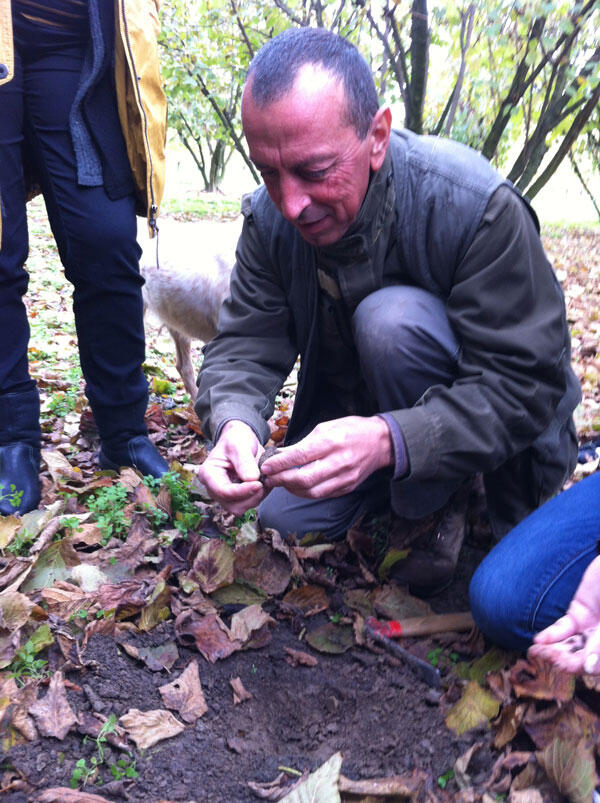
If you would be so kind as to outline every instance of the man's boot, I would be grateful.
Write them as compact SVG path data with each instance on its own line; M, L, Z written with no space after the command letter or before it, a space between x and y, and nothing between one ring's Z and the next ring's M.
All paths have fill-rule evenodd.
M453 578L459 555L465 536L468 505L472 482L468 481L461 486L441 510L413 524L422 532L414 541L407 558L397 563L392 572L392 578L399 584L408 585L410 592L416 596L429 597L439 593L449 586ZM427 526L427 532L423 533L423 521Z
M36 387L31 390L0 395L0 515L23 514L38 507L40 500L40 484L39 480L41 445L41 433L39 420L40 410L39 394Z

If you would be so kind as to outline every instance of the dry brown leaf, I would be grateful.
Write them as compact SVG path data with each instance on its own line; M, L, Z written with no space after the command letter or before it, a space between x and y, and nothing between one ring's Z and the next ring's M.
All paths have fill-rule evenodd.
M231 619L230 632L230 638L243 644L250 640L254 633L262 628L265 624L274 624L274 620L262 608L260 604L255 604L249 606L234 614Z
M376 799L390 797L394 798L405 797L415 801L421 790L425 788L429 780L428 775L425 771L416 769L409 775L393 776L385 778L355 780L347 778L343 775L339 776L338 788L340 792L363 798L371 796Z
M316 666L318 664L318 660L313 656L305 652L291 648L286 646L284 649L287 654L285 661L294 667L301 665L312 667Z
M306 585L291 590L283 597L283 602L297 608L306 616L311 616L319 613L325 610L329 607L329 599L326 592L321 586L310 585Z
M41 595L48 606L48 612L67 622L72 615L81 610L89 610L95 602L97 598L97 594L82 591L80 587L66 581L56 581L52 587L41 589Z
M231 548L221 539L213 538L201 544L193 561L189 576L198 583L204 593L209 594L217 589L232 584L234 577L234 554Z
M241 680L240 677L230 679L229 681L233 691L233 703L236 705L253 698L253 695L245 689Z
M560 739L556 739L542 752L536 753L536 757L545 770L550 779L564 796L572 803L589 803L592 797L597 778L593 753L580 743L574 742L566 742Z
M293 551L299 560L319 560L324 554L335 550L335 544L331 543L326 543L324 544L317 544L310 546L303 547L301 546L293 547Z
M520 729L527 706L525 703L514 703L504 708L503 708L498 719L494 724L494 728L496 732L494 739L494 747L499 751L514 738Z
M193 723L208 710L200 682L197 660L192 660L178 678L158 688L165 706L178 712L183 720L188 723Z
M162 740L176 736L184 730L185 726L181 723L168 711L159 709L143 712L137 709L130 709L127 713L120 717L119 721L127 731L129 736L136 744L139 749L147 749Z
M34 716L38 729L43 736L52 736L62 741L73 726L77 724L77 719L67 700L62 672L57 671L50 680L48 691L44 698L36 701L30 708L30 713Z
M54 787L37 793L33 799L33 803L111 803L108 799L99 795L72 789L68 787Z
M563 705L557 705L537 711L532 706L524 718L524 728L538 749L544 750L551 742L557 738L565 742L580 742L590 749L600 742L600 718L593 712L577 700L572 700Z
M195 645L204 657L213 664L217 660L225 658L242 647L241 643L231 639L228 628L216 614L209 614L203 617L198 616L194 611L186 610L175 619L175 630L177 639L186 646Z
M291 566L289 560L281 553L275 551L267 544L262 541L243 546L235 551L234 570L235 579L259 588L271 595L277 595L283 593L289 584L291 577Z
M371 595L371 600L376 612L389 619L398 620L405 618L430 615L432 610L428 603L409 594L408 591L394 584L389 584L375 589Z
M54 450L43 449L40 454L46 465L54 483L59 484L64 480L73 481L77 483L84 483L84 478L81 471L78 467L72 467L68 460L61 452Z
M270 801L280 801L285 791L290 785L290 777L282 771L274 780L266 783L256 782L248 782L248 786L258 798Z
M524 697L565 702L572 699L575 687L575 677L557 669L548 661L538 656L534 656L528 660L522 659L516 662L510 674L510 680L517 697Z

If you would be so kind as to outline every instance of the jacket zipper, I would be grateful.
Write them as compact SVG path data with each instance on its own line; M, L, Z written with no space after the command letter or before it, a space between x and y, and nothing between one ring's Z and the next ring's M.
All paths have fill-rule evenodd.
M156 219L158 208L155 202L153 184L153 166L152 155L149 143L148 134L148 125L147 116L143 104L137 71L129 37L128 26L125 11L125 0L121 4L121 10L125 33L127 47L134 74L134 83L138 101L143 120L143 127L148 157L148 162L150 174L149 180L151 200L149 221L149 225L155 234L159 231L158 230Z

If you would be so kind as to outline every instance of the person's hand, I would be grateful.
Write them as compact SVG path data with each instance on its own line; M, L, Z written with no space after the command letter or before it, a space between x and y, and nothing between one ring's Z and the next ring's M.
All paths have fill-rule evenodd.
M218 502L227 510L236 515L242 515L249 509L254 507L263 499L267 492L259 478L260 474L257 461L258 454L263 450L255 433L249 426L240 421L233 420L226 423L221 432L218 441L199 470L199 478L207 489L212 499Z
M353 490L374 471L393 464L393 450L390 432L385 420L377 416L367 417L350 416L318 424L310 434L296 444L279 450L277 454L265 461L262 466L266 489L281 486L297 496L309 498L338 497Z
M527 655L544 657L566 672L575 673L600 674L600 557L596 557L588 567L573 598L565 615L535 636L534 642Z

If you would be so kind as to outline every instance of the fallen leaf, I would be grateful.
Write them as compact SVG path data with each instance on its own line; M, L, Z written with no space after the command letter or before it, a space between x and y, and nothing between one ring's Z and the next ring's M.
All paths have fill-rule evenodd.
M186 646L190 646L190 642L195 645L202 655L213 664L217 660L225 658L242 647L241 643L231 640L229 630L219 617L214 614L208 614L202 617L191 611L185 611L175 619L175 631L178 640Z
M408 798L414 800L420 799L419 794L427 785L430 780L427 772L415 769L410 775L394 776L381 778L356 780L350 779L340 774L338 786L339 791L345 795L360 796L361 800L379 800L387 797L394 798Z
M367 592L359 589L353 589L344 593L344 603L350 608L360 613L362 617L367 618L371 616L374 616L375 612L370 596Z
M177 711L185 722L193 723L208 710L200 682L197 660L192 660L178 678L169 683L159 687L159 691L166 707Z
M4 550L12 541L15 535L22 525L21 519L15 516L0 516L0 548Z
M386 553L380 564L377 572L380 580L383 581L387 580L395 565L399 562L406 559L410 553L410 548L405 549L391 548Z
M137 623L138 628L144 632L148 632L162 622L170 617L170 610L171 590L164 577L159 576L155 586L150 597L149 603L142 609L139 621Z
M233 703L236 705L253 698L252 694L246 690L240 678L231 678L229 682L233 690Z
M88 611L96 601L96 596L84 591L75 584L64 581L58 581L50 588L42 588L41 595L47 604L49 613L67 622L77 612L83 610Z
M35 803L112 803L107 798L94 794L72 789L68 787L55 787L36 793Z
M343 755L339 752L331 756L329 760L306 778L299 781L285 797L281 798L282 803L308 803L312 801L320 803L341 803L341 799L338 786Z
M48 691L44 698L36 701L30 708L30 712L35 719L38 729L42 736L52 736L62 741L73 726L77 724L77 719L67 700L62 672L56 671L50 681Z
M412 617L431 615L432 609L425 601L412 596L405 589L393 584L388 584L374 590L371 596L371 601L377 613L389 619L396 620Z
M597 781L597 776L593 754L588 750L583 748L581 743L566 742L560 739L556 739L542 752L536 753L536 757L545 770L549 778L563 795L572 803L587 803L591 800Z
M291 565L284 555L275 551L262 541L240 547L235 551L234 568L235 581L243 582L259 588L269 595L277 595L283 593L289 584L291 577Z
M450 710L445 718L446 725L459 736L479 725L488 725L490 720L498 714L500 706L499 701L491 694L485 690L475 681L470 681L466 687L461 698Z
M83 482L84 480L81 470L77 467L72 467L66 457L60 452L55 450L43 449L41 455L55 484L59 484L64 480L79 482Z
M500 750L513 740L513 739L520 730L524 715L528 705L524 703L512 703L501 710L498 720L493 724L496 731L494 739L494 748Z
M559 705L537 711L532 708L527 713L524 719L524 728L538 750L544 750L554 739L559 739L564 742L579 742L591 750L600 742L600 718L593 712L577 700L571 700L565 704Z
M566 702L573 697L575 686L575 677L557 669L548 661L538 656L526 660L522 659L516 662L510 675L510 680L517 697L523 697Z
M483 685L489 672L497 672L505 667L513 660L513 656L509 653L499 648L494 647L479 658L471 662L461 662L456 665L454 670L457 676L466 680L474 680Z
M143 712L137 709L130 709L125 715L121 716L119 720L139 749L146 749L165 739L173 737L185 730L185 726L176 719L170 712L160 709Z
M261 605L251 605L234 614L231 619L230 632L230 638L243 644L250 640L254 632L260 630L266 623L274 623L274 619L262 609Z
M468 748L468 750L457 759L454 765L454 777L460 790L466 790L472 786L472 779L468 772L470 763L475 753L484 747L484 742L477 741Z
M332 654L341 654L355 645L354 634L352 626L341 625L337 625L332 622L328 622L323 625L307 633L306 640L313 648L321 652Z
M243 605L247 606L255 604L261 604L266 598L266 593L237 582L235 582L230 585L218 589L211 594L210 598L217 606L232 605Z
M325 591L321 586L309 585L305 585L291 590L283 597L283 602L297 608L306 616L311 616L326 610L329 606L329 599Z
M331 543L325 543L323 544L317 544L310 546L296 546L292 548L294 553L299 560L319 560L324 554L335 550L335 544Z
M286 773L282 772L272 781L263 783L259 782L248 782L248 787L252 790L255 795L261 799L271 801L280 801L286 788L290 787L290 777Z
M284 649L287 655L285 661L294 667L301 665L312 667L316 666L318 663L317 659L313 656L305 652L291 648L286 646Z
M142 661L146 664L151 671L160 671L165 670L170 671L173 666L179 657L178 651L175 643L171 641L158 646L150 647L139 647L133 644L127 642L123 642L122 646L129 655Z
M54 543L40 553L34 566L29 576L21 588L26 593L40 588L52 586L58 580L68 580L73 567L81 563L80 558L74 549L68 538L64 538Z
M234 578L234 554L231 548L223 541L217 538L213 538L201 544L196 556L193 561L189 576L197 582L204 593L209 594L219 588L231 584Z

